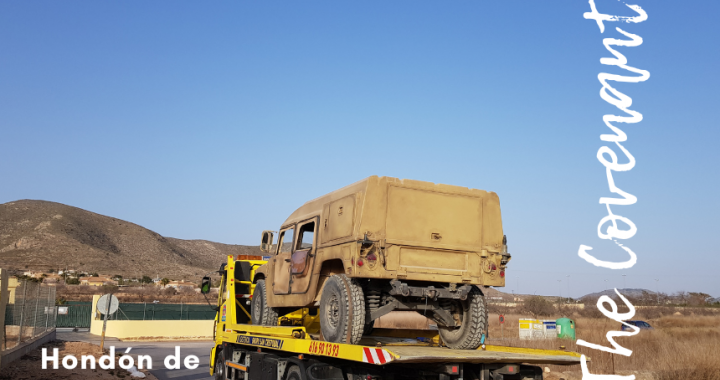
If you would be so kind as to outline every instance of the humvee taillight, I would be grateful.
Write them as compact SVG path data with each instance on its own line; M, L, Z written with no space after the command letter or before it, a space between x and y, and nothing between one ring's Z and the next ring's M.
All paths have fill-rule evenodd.
M367 261L368 260L371 261L375 261L377 260L377 256L373 253L371 253L366 256Z

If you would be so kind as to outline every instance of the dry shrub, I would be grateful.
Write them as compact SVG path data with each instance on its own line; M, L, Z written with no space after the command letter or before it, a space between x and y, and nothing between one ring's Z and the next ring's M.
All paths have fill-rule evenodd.
M545 297L539 296L531 296L527 297L523 303L522 312L527 313L536 317L545 316L549 316L555 314L556 310L555 306L549 301Z
M673 308L665 307L645 307L643 308L638 308L636 312L636 318L641 319L656 319L660 318L664 315L666 316L671 315L675 312Z
M556 306L556 315L563 317L572 318L580 316L580 312L585 309L576 308L578 307L574 307L571 305L561 304Z
M125 287L115 289L113 293L122 303L135 303L152 302L156 300L165 303L184 303L205 304L206 301L202 294L198 293L194 289L182 288L179 290L172 287L163 288L152 285L141 287ZM91 301L94 294L100 295L107 293L108 288L84 285L65 285L61 284L57 286L57 297L66 301ZM206 296L214 303L217 298L217 289L211 289L211 293Z
M594 305L585 304L584 308L578 311L578 312L581 317L588 318L595 318L599 319L600 318L604 318L604 316L597 307L593 304Z
M689 307L687 308L683 308L685 312L689 312L689 315L702 316L716 316L720 315L720 309L716 308L698 307Z
M664 317L653 322L653 327L666 329L673 328L690 328L695 329L704 327L707 328L718 328L718 324L720 323L720 318L705 316L688 318L683 316L672 316Z
M492 303L488 302L487 305L488 313L502 314L506 314L517 313L517 307L511 306L501 303Z

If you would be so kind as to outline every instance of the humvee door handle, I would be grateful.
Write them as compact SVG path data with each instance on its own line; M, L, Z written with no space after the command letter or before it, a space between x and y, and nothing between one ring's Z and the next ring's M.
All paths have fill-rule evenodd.
M285 262L291 262L291 259L284 259Z

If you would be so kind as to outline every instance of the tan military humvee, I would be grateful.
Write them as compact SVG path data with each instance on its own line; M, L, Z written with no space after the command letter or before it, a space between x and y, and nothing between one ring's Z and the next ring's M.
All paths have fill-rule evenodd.
M452 348L476 349L487 326L487 312L481 286L504 286L505 267L510 259L503 233L498 195L492 192L418 181L373 176L306 203L294 212L281 226L276 245L272 231L263 231L261 249L273 256L268 263L256 270L255 287L252 304L252 318L254 324L275 324L278 316L298 308L319 306L321 329L325 341L357 343L364 332L369 332L374 320L394 310L414 310L436 321L443 341Z

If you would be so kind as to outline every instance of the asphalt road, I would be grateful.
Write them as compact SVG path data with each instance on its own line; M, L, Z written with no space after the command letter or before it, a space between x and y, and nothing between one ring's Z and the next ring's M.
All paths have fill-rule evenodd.
M130 354L149 355L153 358L151 373L161 380L210 380L214 378L209 375L210 350L213 341L187 341L165 342L123 342L113 338L106 338L105 347L115 346L116 352L124 352L129 346L131 349ZM164 359L169 355L174 355L176 346L180 347L181 361L184 361L186 356L191 355L197 356L199 360L199 366L195 369L186 369L183 362L180 369L170 370L165 368ZM56 339L68 341L79 341L100 344L100 338L87 332L75 332L58 330Z

